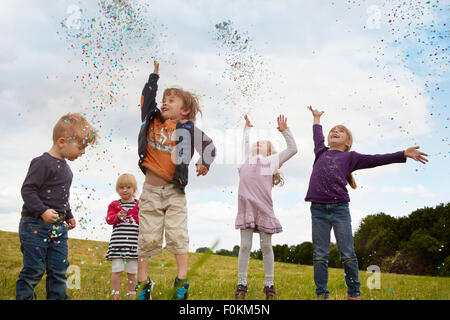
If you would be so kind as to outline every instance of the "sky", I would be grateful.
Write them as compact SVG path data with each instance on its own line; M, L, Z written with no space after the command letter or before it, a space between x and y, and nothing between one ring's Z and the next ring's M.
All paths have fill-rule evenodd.
M306 106L323 110L322 123L325 135L335 124L344 124L351 130L354 138L352 150L367 154L390 153L417 146L429 155L426 166L414 161L354 172L358 188L349 190L353 232L365 216L382 212L397 217L406 216L416 209L448 202L450 191L448 126L449 76L449 1L299 1L277 0L207 1L116 1L52 1L14 1L0 11L0 125L2 137L0 141L0 230L17 231L23 202L20 190L31 160L51 148L52 127L63 114L81 111L98 131L101 137L96 145L88 148L84 156L69 164L74 174L69 203L79 225L68 234L73 238L108 241L112 230L105 220L108 203L119 198L115 191L116 178L123 173L135 174L141 193L144 176L138 167L137 138L141 123L139 104L142 88L153 69L152 59L160 61L160 78L157 99L160 105L164 88L177 85L200 96L202 115L195 124L212 138L217 149L217 156L207 176L197 178L194 164L199 156L195 155L189 169L189 183L186 189L190 251L218 243L217 248L231 249L239 243L239 231L233 227L237 211L238 169L241 164L244 114L248 114L253 124L250 140L270 139L279 152L287 146L277 128L276 119L279 114L285 115L299 152L279 169L286 181L284 187L274 187L272 192L275 214L283 226L283 232L273 236L272 243L294 245L311 240L310 204L304 201L313 164L312 117Z

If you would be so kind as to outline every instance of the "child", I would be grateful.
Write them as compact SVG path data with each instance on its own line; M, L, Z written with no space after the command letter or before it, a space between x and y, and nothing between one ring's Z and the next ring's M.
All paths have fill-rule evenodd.
M114 226L112 233L109 247L106 256L106 260L112 260L112 266L111 287L112 291L111 295L115 301L120 299L120 285L122 272L126 269L128 281L128 298L133 299L136 297L135 287L136 285L137 263L137 249L139 216L139 201L134 197L137 190L137 182L135 178L132 174L121 174L116 183L116 191L122 199L113 201L108 207L106 222Z
M24 202L19 227L19 234L23 259L23 266L16 284L16 300L37 299L34 289L41 279L45 272L47 272L46 285L46 299L69 299L66 290L66 272L69 266L68 257L68 230L75 228L76 222L71 211L69 201L69 193L73 175L66 159L73 161L85 153L85 148L96 141L97 133L80 113L63 115L53 128L53 145L49 151L32 160L26 177L21 189L21 194Z
M154 69L143 89L141 99L141 118L143 122L139 135L138 153L140 158L139 165L145 176L145 181L140 199L140 206L139 217L140 223L138 245L138 300L151 299L151 291L154 284L147 275L147 271L150 257L162 253L163 235L165 231L166 249L175 254L178 273L174 283L175 291L173 299L187 299L189 286L187 275L189 241L187 226L187 213L185 193L185 188L188 182L188 166L195 150L200 154L200 158L196 165L197 169L197 175L206 175L215 156L215 148L212 140L194 125L197 113L201 112L197 97L188 91L176 88L169 88L164 91L161 109L157 108L156 99L159 64L154 60Z
M364 155L353 151L349 152L352 145L352 135L346 127L339 125L332 128L328 135L328 149L325 145L320 118L323 113L308 106L314 117L313 134L315 159L307 193L305 201L311 201L312 228L314 277L317 298L329 299L329 292L327 287L328 277L328 260L331 228L333 228L344 269L349 300L360 300L360 282L358 276L358 263L354 249L349 208L349 197L346 187L347 181L355 190L356 184L351 173L356 170L375 167L388 164L405 162L408 157L423 163L427 162L426 154L418 151L418 147L412 147L405 150L390 154Z
M287 126L287 119L281 114L278 118L278 129L285 139L288 148L277 154L270 141L258 141L253 147L250 156L249 143L249 131L252 126L246 114L245 118L244 137L243 143L245 161L239 169L240 179L238 193L238 212L235 224L235 229L240 229L241 239L238 261L238 283L234 299L246 299L247 285L247 272L252 242L253 232L258 232L260 236L260 245L262 253L265 272L265 282L264 291L267 299L277 299L273 281L274 258L271 240L272 234L281 232L282 228L274 213L271 192L274 185L283 184L283 180L278 171L281 165L297 153L297 147L291 132Z

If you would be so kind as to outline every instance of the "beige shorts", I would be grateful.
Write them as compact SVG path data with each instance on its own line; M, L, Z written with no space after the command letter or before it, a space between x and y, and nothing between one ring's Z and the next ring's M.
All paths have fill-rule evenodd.
M189 245L189 240L187 226L187 211L185 194L173 184L162 186L155 186L148 184L144 184L142 193L139 200L139 219L138 256L149 257L162 253L163 241L163 234L165 234L166 249L175 254L181 254L188 253Z

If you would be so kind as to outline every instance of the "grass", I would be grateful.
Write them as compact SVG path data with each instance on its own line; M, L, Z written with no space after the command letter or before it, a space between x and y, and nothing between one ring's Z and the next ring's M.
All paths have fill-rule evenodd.
M189 299L196 300L224 300L233 299L237 280L237 258L235 257L189 253L190 281ZM90 300L107 299L110 289L111 263L103 259L109 243L87 240L69 239L69 260L71 265L77 265L80 269L81 281L80 289L68 289L69 297L74 300ZM450 278L404 275L381 273L381 288L369 290L367 286L367 280L370 274L360 269L361 293L364 300L450 300ZM307 300L315 298L315 289L312 266L299 265L275 262L275 284L278 297L283 300ZM22 257L19 240L18 233L0 231L0 300L9 300L15 298L15 284L19 273L22 267ZM156 283L152 295L154 299L169 299L176 274L176 265L174 255L164 250L163 254L153 257L150 262L149 274ZM249 290L247 295L249 300L263 300L265 296L262 290L264 285L264 268L261 260L250 259L248 274L248 282ZM347 295L343 269L337 269L329 268L329 285L330 299L346 299ZM45 299L45 275L36 288L38 299ZM126 274L124 273L122 279L121 293L127 292L126 283Z

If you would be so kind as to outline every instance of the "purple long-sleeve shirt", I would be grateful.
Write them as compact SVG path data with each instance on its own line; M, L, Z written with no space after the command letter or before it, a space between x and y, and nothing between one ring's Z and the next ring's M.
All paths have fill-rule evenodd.
M21 215L38 218L48 209L53 209L58 212L66 215L66 220L73 218L69 203L69 192L73 176L71 169L65 160L56 158L45 152L40 156L32 160L26 177L21 189L21 194L24 202Z
M307 193L305 199L307 201L321 203L332 203L349 202L350 200L346 186L349 175L355 170L371 168L392 163L399 163L406 162L403 150L395 153L370 155L360 154L353 151L349 152L345 152L337 150L329 150L324 143L324 137L321 125L313 125L313 134L315 159Z

